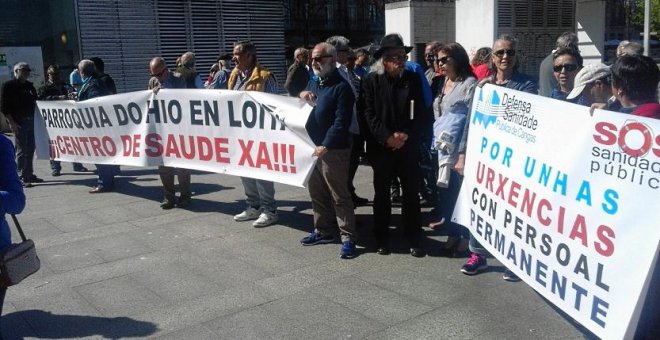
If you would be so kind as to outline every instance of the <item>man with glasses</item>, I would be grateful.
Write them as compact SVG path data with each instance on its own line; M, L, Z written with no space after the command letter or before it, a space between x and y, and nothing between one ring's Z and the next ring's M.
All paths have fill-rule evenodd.
M400 34L388 34L381 41L380 47L373 56L377 61L372 67L372 72L363 78L358 108L362 114L362 132L367 142L367 156L373 169L374 200L373 204L374 226L377 254L389 255L389 229L391 217L391 208L390 185L394 177L401 179L402 197L402 221L412 256L419 257L426 256L421 244L421 213L418 193L420 178L419 167L419 149L426 111L422 93L420 76L405 69L405 62L412 47L405 46Z
M69 98L69 93L75 92L75 89L61 80L59 67L56 65L50 65L47 70L47 80L44 86L40 87L38 91L38 99L47 101L54 100L65 100ZM52 170L51 175L56 177L61 175L61 163L62 162L50 159L50 165ZM88 169L84 167L81 163L73 162L73 172L88 172Z
M336 48L337 53L336 62L336 67L339 73L351 86L355 97L359 98L359 92L361 79L355 74L353 70L348 68L349 58L351 51L349 45L350 41L346 37L340 36L332 36L325 41ZM355 175L359 165L359 158L364 152L364 140L360 134L360 129L357 118L357 112L354 108L353 112L351 125L348 130L353 134L353 142L350 165L348 183L353 201L355 207L364 205L368 203L368 199L360 197L356 194L353 183Z
M316 146L314 153L318 160L309 178L308 186L314 213L314 232L301 240L301 244L308 246L334 242L333 231L335 224L339 227L342 243L340 258L350 259L356 256L356 239L355 218L352 199L348 186L349 167L352 137L349 132L355 100L351 87L339 74L336 67L336 49L328 43L319 43L312 51L312 67L317 78L309 82L305 90L300 93L300 98L314 106L306 123L306 130Z
M160 205L161 209L171 209L176 206L182 209L191 203L191 171L188 169L165 166L159 166L158 170L161 181L163 185L163 199ZM176 72L170 72L165 60L161 57L154 57L149 64L149 70L151 74L151 78L149 81L148 88L157 94L160 89L164 88L168 89L187 88L186 81L180 73ZM175 195L175 176L177 174L180 192L180 196L177 203Z
M258 62L256 47L252 42L244 41L235 43L233 51L233 59L235 67L229 77L228 86L229 90L252 91L258 91L277 94L277 83L272 73ZM276 223L279 219L276 209L274 182L245 177L240 177L247 197L246 201L247 207L243 212L234 216L234 220L239 222L243 221L256 220L251 224L255 227L265 227Z
M7 117L11 131L14 133L16 144L16 158L18 170L23 186L27 188L32 187L34 183L40 183L44 181L33 174L33 161L35 149L34 126L34 114L36 106L37 92L32 83L27 80L31 72L30 66L25 62L19 62L13 66L13 78L3 84L2 93L0 100L0 110Z

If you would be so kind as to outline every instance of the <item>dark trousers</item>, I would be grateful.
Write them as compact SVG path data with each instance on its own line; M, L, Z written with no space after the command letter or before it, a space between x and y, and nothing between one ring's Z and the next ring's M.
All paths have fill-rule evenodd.
M15 136L16 146L16 159L18 172L21 179L29 182L31 177L33 176L33 161L35 150L34 121L32 117L28 118L25 118L22 123Z
M455 171L451 170L450 175L449 188L437 188L437 194L438 196L436 209L438 213L438 219L444 218L445 220L443 227L447 232L447 236L469 239L469 231L466 227L451 221L452 216L460 190L462 181L462 177Z
M2 311L6 294L7 288L5 287L0 287L0 321L1 319ZM2 334L1 329L2 329L1 325L1 321L0 323L0 339L2 339Z
M357 196L355 192L355 188L353 184L354 179L359 165L359 161L360 157L364 152L364 146L365 142L363 137L361 135L357 135L353 134L353 144L351 150L349 167L348 180L348 185L349 191L352 197Z
M386 245L388 240L388 234L391 217L391 206L390 187L393 178L398 176L401 182L402 196L402 221L406 236L411 247L419 247L421 242L421 215L418 191L420 178L418 168L419 153L417 144L409 140L402 149L392 151L380 145L367 142L367 155L373 169L373 182L375 194L373 202L374 230L376 240L379 245Z
M98 179L97 186L99 186L106 190L112 190L114 187L114 178L119 168L119 165L96 164L97 171L98 175Z
M163 166L159 166L158 170L163 186L164 194L164 198L172 202L175 200L175 175L178 175L178 180L180 192L181 193L180 198L186 200L191 198L191 171L187 169Z
M56 170L61 171L62 167L61 166L61 161L51 160L50 159L50 164L51 170ZM74 162L72 163L73 167L73 170L76 171L80 171L83 167L84 166L80 163Z

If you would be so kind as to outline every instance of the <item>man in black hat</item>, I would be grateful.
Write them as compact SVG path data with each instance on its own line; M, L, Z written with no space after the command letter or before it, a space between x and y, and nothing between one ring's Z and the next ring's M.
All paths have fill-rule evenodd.
M228 89L227 86L229 76L231 72L229 68L233 55L228 53L221 56L217 59L217 63L220 69L214 74L213 78L207 87L207 89Z
M374 219L374 228L378 254L389 254L388 236L391 214L390 184L395 176L400 177L403 194L402 205L402 219L410 247L410 254L416 257L425 257L425 252L421 246L421 214L418 194L419 176L418 165L420 137L423 128L425 109L420 77L415 73L405 70L405 62L412 47L405 46L399 34L389 34L382 39L380 47L374 54L376 61L372 68L372 72L362 79L358 112L362 112L361 128L367 142L367 156L373 168L375 194L373 203Z

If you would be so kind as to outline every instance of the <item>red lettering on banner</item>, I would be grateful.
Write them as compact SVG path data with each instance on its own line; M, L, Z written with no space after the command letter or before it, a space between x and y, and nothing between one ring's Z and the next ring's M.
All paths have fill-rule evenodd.
M239 138L238 142L242 153L238 166L247 166L255 168L266 168L270 170L292 173L296 174L295 157L295 145L272 143L270 145L266 142L260 142L256 148L256 156L253 156L252 151L255 142L250 140L246 141Z
M160 142L163 138L159 134L153 133L147 135L145 143L147 147L144 153L149 157L160 157L163 153L163 148Z

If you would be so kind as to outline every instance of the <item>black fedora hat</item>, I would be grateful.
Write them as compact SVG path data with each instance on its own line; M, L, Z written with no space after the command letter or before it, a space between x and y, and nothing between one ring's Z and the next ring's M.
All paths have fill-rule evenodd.
M387 49L398 48L402 48L405 50L406 54L410 52L414 47L406 46L404 45L402 37L398 34L394 33L395 34L389 34L383 37L380 43L380 47L378 49L374 54L374 59L379 59L382 55Z

